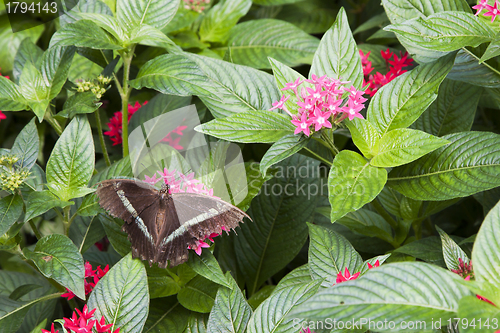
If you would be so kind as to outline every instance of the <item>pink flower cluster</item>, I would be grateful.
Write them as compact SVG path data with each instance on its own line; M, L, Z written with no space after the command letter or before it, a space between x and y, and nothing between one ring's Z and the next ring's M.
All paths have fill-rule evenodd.
M114 115L107 124L110 130L103 133L108 136L109 136L114 145L118 145L122 143L122 120L123 118L122 111L114 112ZM134 106L128 104L128 122L133 114L142 106L146 105L148 101L146 101L141 105L137 100Z
M89 295L92 291L95 286L98 282L109 270L109 264L103 270L99 265L96 270L92 270L92 266L89 262L85 262L85 277L84 281L85 295ZM66 288L68 291L60 296L65 297L70 300L76 296L73 292Z
M478 16L483 9L484 9L488 10L482 15L486 16L490 16L491 18L491 22L494 22L495 18L499 15L500 15L500 9L498 9L498 1L496 0L495 1L493 6L492 6L488 4L488 0L480 0L480 3L475 6L471 7L477 10L476 14L474 15Z
M184 8L190 10L196 11L196 12L200 13L206 9L206 5L210 3L210 0L184 0Z
M459 264L458 269L452 269L451 271L459 275L465 279L467 281L471 280L471 278L474 279L474 274L473 270L472 261L469 261L469 263L465 263L462 258L459 258ZM496 306L495 304L486 298L479 295L475 296L480 300L490 303L491 305Z
M378 72L375 74L369 74L373 71L372 62L368 60L369 56L371 52L369 52L365 55L362 50L358 50L361 56L364 79L363 86L369 85L365 93L372 97L380 88L407 71L404 68L412 65L413 59L409 58L406 51L404 55L400 53L399 57L388 48L386 51L381 51L382 58L385 60L388 72L385 75ZM390 59L394 57L394 60Z
M347 281L352 280L354 280L358 278L360 274L360 272L357 273L353 275L351 275L347 267L346 266L344 273L340 272L338 274L337 273L336 284ZM380 263L378 259L374 264L374 265L369 264L371 263L367 263L368 267L368 269L371 269L375 267L379 267L380 265Z
M5 114L0 110L0 121L7 118ZM5 78L9 79L9 76L4 76ZM0 72L0 76L3 76L1 73Z
M192 193L203 194L214 197L213 193L213 189L209 189L206 185L199 180L194 178L194 172L186 175L175 170L169 172L166 167L163 172L158 171L159 179L155 173L153 177L145 176L145 181L150 184L153 185L162 180L169 185L170 193ZM203 248L207 248L211 245L205 242L208 238L212 242L214 242L213 238L218 236L221 234L213 233L204 237L204 240L197 241L196 246L189 248L194 250L200 256ZM226 229L222 226L222 230L226 231Z
M353 85L349 89L343 86L350 82L344 82L338 79L329 78L326 76L318 77L313 74L311 79L301 80L299 77L296 81L288 83L280 90L291 90L295 93L297 100L298 111L297 115L291 113L284 103L291 97L283 95L279 101L272 103L273 107L269 110L281 109L288 113L292 118L291 122L296 126L294 134L298 134L302 132L308 137L311 133L311 125L316 133L323 128L332 128L332 122L337 124L348 117L350 121L356 117L363 119L360 111L365 107L363 103L367 100L362 96L365 92L357 90ZM315 88L303 87L298 93L298 87L305 81L313 84ZM347 103L343 98L347 92Z
M183 146L179 145L179 142L183 134L183 132L181 132L187 128L187 126L180 125L166 135L164 139L160 140L163 142L167 142L173 148L178 150L183 149ZM178 135L180 136L173 140L172 136L174 134Z

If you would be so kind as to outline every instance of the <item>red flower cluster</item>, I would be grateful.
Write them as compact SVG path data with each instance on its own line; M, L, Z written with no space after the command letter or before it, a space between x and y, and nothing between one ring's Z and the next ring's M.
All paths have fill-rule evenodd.
M326 76L318 77L313 74L311 79L301 80L298 77L296 81L287 83L281 90L291 90L295 93L297 100L298 111L297 115L291 113L284 104L291 97L283 95L279 101L273 103L271 110L279 108L287 112L292 118L291 122L297 127L294 134L298 134L302 132L308 137L311 132L310 126L314 125L314 131L317 132L323 128L332 128L332 124L330 120L337 124L348 117L350 121L355 117L363 119L363 116L359 112L365 107L363 103L367 100L362 97L364 91L359 91L352 85L349 89L343 86L350 82L344 82L338 79L329 78ZM304 81L314 84L315 88L302 88L299 95L298 88ZM349 92L347 102L344 101L343 96L345 92Z
M482 15L486 16L490 16L491 18L491 22L494 22L495 18L499 15L500 15L500 10L498 7L498 1L495 0L494 5L492 6L488 4L488 0L481 0L479 4L471 8L478 10L477 11L475 15L479 15L482 10L484 9L488 10Z
M89 312L86 304L84 306L82 311L75 309L78 314L78 316L74 311L71 319L63 318L64 322L64 327L68 332L81 333L111 333L111 328L114 324L108 324L106 325L104 316L101 317L100 322L96 319L92 319L96 308ZM51 326L51 331L41 329L41 333L56 333L60 332L54 328L54 322ZM112 333L119 333L120 328L118 328Z
M388 71L385 75L378 72L375 74L369 74L373 71L372 62L368 60L368 58L371 52L369 52L365 55L361 49L359 52L361 57L364 77L363 86L369 85L365 93L372 97L380 88L407 71L402 68L412 65L413 60L408 57L407 51L403 56L401 52L399 57L388 48L385 52L381 51L382 58L385 60ZM394 57L394 61L390 59Z
M93 270L91 265L88 261L85 264L85 278L84 282L85 294L86 295L90 294L95 286L98 282L109 270L109 265L106 265L103 271L99 265L96 270ZM67 297L68 301L76 296L73 292L66 288L67 292L61 295L63 297Z
M461 259L463 258L459 258L459 265L458 269L454 270L452 269L451 271L465 278L472 276L473 277L474 276L473 273L472 262L466 263Z
M166 142L173 148L178 150L183 149L183 146L179 145L179 142L183 133L181 132L187 128L187 126L183 126L181 125L179 126L178 126L173 130L165 136L166 137L160 141L165 142ZM172 136L174 133L180 136L173 140Z
M114 145L118 145L122 143L122 121L123 117L122 115L122 111L114 112L114 115L107 124L110 130L103 133L109 136ZM142 106L146 105L148 101L145 101L143 105L136 101L135 106L128 105L128 121L130 121L131 116Z
M337 273L336 284L350 280L354 280L358 278L360 274L360 272L357 273L353 275L351 275L347 267L346 266L344 273L344 274L341 272ZM374 264L374 265L369 264L371 263L367 263L368 267L368 269L371 269L375 267L379 267L380 265L380 263L378 259Z
M6 119L6 115L0 110L0 121L4 119ZM5 78L9 79L9 76L4 76ZM3 76L1 73L0 72L0 76Z

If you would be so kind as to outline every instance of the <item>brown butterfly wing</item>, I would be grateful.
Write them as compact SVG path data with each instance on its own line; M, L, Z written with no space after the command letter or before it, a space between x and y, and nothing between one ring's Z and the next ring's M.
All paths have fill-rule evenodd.
M156 243L158 238L156 227L156 216L159 209L160 199L158 190L146 183L127 179L111 179L99 183L96 193L99 198L99 203L110 215L124 220L125 222L122 228L127 233L132 246L132 253L134 258L139 257L150 262L154 261L156 252Z
M178 216L179 222L188 233L194 238L198 240L202 240L212 233L222 234L223 228L228 232L238 226L244 217L250 217L238 208L222 200L212 197L206 195L189 193L175 193L171 195Z

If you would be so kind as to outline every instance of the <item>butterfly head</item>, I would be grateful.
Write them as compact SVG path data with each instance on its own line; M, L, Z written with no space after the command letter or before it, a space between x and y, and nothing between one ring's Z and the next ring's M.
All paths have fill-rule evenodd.
M169 197L171 193L170 190L170 185L166 183L162 183L161 185L160 194L162 196Z

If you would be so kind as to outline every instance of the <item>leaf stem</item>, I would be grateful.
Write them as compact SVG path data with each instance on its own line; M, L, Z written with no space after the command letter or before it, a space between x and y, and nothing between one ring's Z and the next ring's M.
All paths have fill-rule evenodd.
M44 116L44 119L52 126L59 136L62 134L63 130L63 129L61 126L54 117L53 118L52 111L50 105L49 105L46 112Z
M317 154L308 148L306 147L302 148L304 149L321 161L330 166L334 165L331 163L333 162L331 162Z
M38 240L42 238L43 237L38 229L35 224L32 218L31 220L30 218L29 222L30 226L34 233L37 239Z
M111 165L110 159L108 153L105 142L104 137L101 120L100 113L100 108L96 110L95 115L97 127L100 143L104 157L105 162L108 167Z
M70 213L71 207L69 206L67 206L63 208L64 215L63 222L65 226L65 235L68 236L69 234L69 230L72 220L70 217Z
M379 202L378 199L376 199L371 202L376 211L389 223L394 230L397 230L398 228L398 224L383 207Z
M338 153L339 153L339 151L336 147L333 141L334 140L330 138L329 133L328 133L325 131L324 130L321 134L322 139L328 144L325 146L329 147L335 157Z
M135 46L133 46L128 50L123 52L122 56L124 64L123 71L123 80L121 96L122 102L122 137L123 157L127 157L129 153L128 144L128 103L130 95L131 89L128 84L129 77L130 73L130 68L134 52Z
M499 75L500 75L500 72L485 62L486 61L480 62L480 58L478 57L473 53L464 47L462 47L462 51L463 50L467 53L473 57L477 60L478 60L478 63L483 65L490 69L492 71Z

